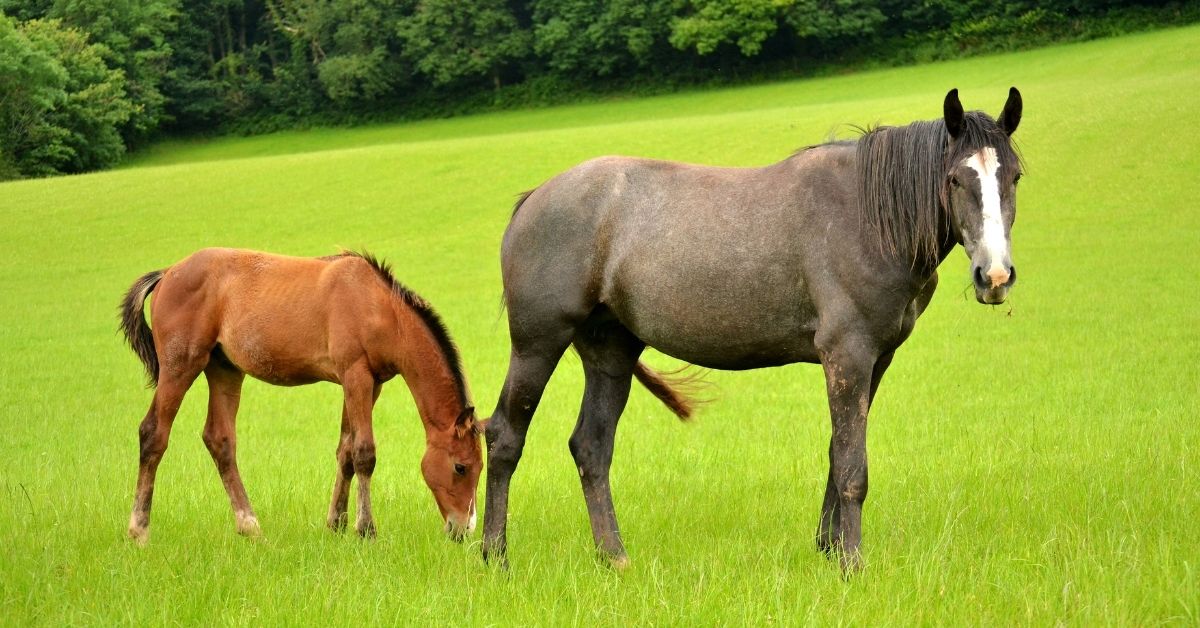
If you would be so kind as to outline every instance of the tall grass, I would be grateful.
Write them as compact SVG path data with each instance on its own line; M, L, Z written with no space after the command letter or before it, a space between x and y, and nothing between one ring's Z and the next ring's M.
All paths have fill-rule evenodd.
M1194 94L1200 93L1200 27L1041 50L817 80L402 125L162 145L119 172L0 185L0 496L0 624L214 623L244 625L328 622L496 624L630 623L1005 624L1200 624L1199 404L1200 312L1196 307L1200 221L1195 210L1200 154ZM510 499L510 572L483 567L477 540L455 546L442 536L436 509L419 475L422 430L403 384L388 384L375 415L380 461L373 484L380 538L370 543L327 533L322 522L333 479L340 391L329 384L287 389L247 382L239 418L240 466L266 535L259 543L236 537L223 489L200 438L207 392L201 380L185 401L159 474L150 545L139 549L123 539L137 465L136 426L149 401L138 363L115 332L115 303L134 278L203 246L241 246L299 255L329 254L338 246L363 247L394 262L397 276L436 305L462 349L477 404L485 414L493 405L506 370L507 334L499 309L498 243L516 194L589 156L620 153L729 165L767 164L853 124L936 118L946 89L959 86L966 107L998 112L1009 84L1021 87L1027 107L1018 138L1028 163L1012 242L1022 278L1005 307L979 307L969 295L966 258L958 251L942 267L942 288L884 381L869 430L872 490L865 511L866 572L847 582L814 548L812 539L823 489L829 424L820 369L805 365L713 376L719 400L685 426L638 388L621 422L613 471L615 500L634 567L620 575L596 565L575 469L566 447L583 386L577 357L564 357L535 419Z

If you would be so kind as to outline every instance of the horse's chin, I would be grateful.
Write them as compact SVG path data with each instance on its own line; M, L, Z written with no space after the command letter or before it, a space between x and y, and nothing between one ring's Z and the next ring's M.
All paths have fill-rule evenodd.
M1004 303L1007 297L1009 291L1007 287L1002 286L997 288L982 290L976 289L975 295L979 303L989 305L998 305Z
M456 542L463 542L474 530L476 526L476 521L473 511L470 516L459 519L452 516L447 517L444 527L444 531L450 539Z

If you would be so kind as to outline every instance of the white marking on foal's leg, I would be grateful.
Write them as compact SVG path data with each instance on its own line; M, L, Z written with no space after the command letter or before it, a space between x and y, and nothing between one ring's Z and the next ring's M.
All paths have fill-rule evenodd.
M238 511L235 515L237 532L242 535L249 537L257 537L261 536L261 528L257 519L253 512L247 511Z
M1008 246L1005 236L1001 209L998 178L999 165L995 147L985 147L965 160L965 165L976 171L980 181L983 224L982 231L982 241L989 258L989 264L986 273L994 288L1008 282L1009 272L1004 263L1008 253Z
M360 536L367 537L373 537L377 534L373 520L370 498L370 477L361 474L357 476L358 484L358 492L356 526L356 530Z
M139 514L136 510L131 513L128 528L128 536L139 545L145 546L148 543L149 537L148 525L143 525L139 518Z

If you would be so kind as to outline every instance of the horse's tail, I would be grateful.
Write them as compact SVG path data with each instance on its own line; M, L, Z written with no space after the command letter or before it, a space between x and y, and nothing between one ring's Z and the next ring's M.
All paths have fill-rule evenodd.
M683 421L690 419L696 408L708 400L698 399L692 394L707 384L701 379L704 371L685 374L680 373L689 367L666 373L657 371L639 361L634 370L634 374L640 383L645 387Z
M144 316L143 309L145 300L154 289L163 276L164 270L157 270L144 275L134 282L125 295L119 307L121 328L128 343L145 367L148 378L148 388L158 384L159 364L151 330Z

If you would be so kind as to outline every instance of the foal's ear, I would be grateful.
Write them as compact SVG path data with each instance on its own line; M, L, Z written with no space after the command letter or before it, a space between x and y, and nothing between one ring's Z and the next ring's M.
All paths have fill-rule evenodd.
M483 436L485 432L489 419L482 419L474 421L473 425L473 429L476 435Z
M474 406L466 406L457 418L454 426L457 434L460 438L465 435L467 431L475 429Z
M963 117L963 108L959 99L957 88L950 90L947 94L944 101L944 119L948 133L953 138L957 138L961 132Z
M1017 128L1021 119L1023 106L1021 94L1016 87L1010 87L1009 95L1003 110L1000 116L1000 125L1007 135L1012 135Z

